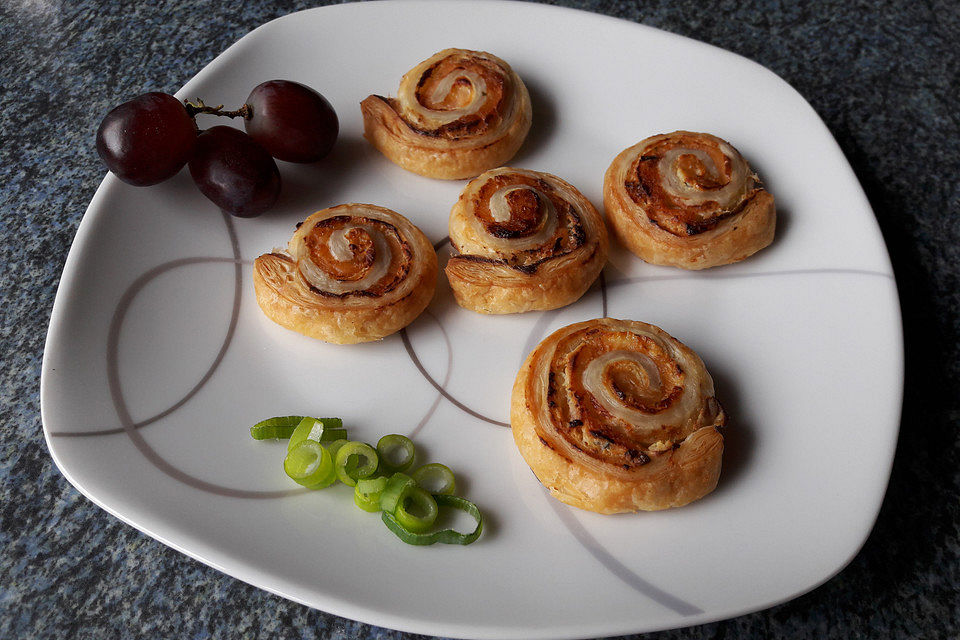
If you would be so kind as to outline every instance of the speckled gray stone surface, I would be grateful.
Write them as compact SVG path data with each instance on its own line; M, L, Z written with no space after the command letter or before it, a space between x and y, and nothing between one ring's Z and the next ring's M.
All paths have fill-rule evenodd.
M252 0L230 3L205 0L146 2L11 0L0 5L0 263L0 478L0 638L389 638L414 637L342 619L282 599L225 576L137 532L81 497L57 471L44 444L39 412L39 379L45 332L63 263L83 212L104 173L91 142L100 117L112 106L146 90L174 91L231 43L265 21L314 4ZM843 572L811 593L775 608L727 621L648 636L662 638L960 638L960 220L960 9L955 1L886 3L846 1L814 3L677 0L637 3L575 0L555 3L617 16L699 39L749 57L777 72L811 102L838 140L865 189L887 240L900 290L906 337L906 388L901 434L889 489L877 523L863 550Z

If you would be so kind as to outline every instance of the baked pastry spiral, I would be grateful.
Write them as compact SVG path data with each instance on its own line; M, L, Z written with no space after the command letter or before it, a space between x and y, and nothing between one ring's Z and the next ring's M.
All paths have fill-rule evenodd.
M530 170L502 167L484 173L468 183L451 211L449 226L451 244L458 253L449 259L444 270L459 305L481 313L502 314L562 307L579 299L599 274L607 259L608 243L607 232L601 216L587 199L574 187L556 176Z
M471 178L486 170L506 163L519 149L531 125L532 113L528 91L522 81L506 62L489 53L459 49L446 49L423 61L403 76L396 99L372 95L361 101L365 138L391 161L412 172L429 177L447 179Z
M262 255L254 262L253 280L258 303L266 316L283 326L308 336L339 344L373 341L394 333L412 322L426 307L434 295L438 266L436 251L424 234L402 215L385 208L367 204L344 204L316 212L299 225L286 250Z
M662 509L684 505L714 490L720 473L723 439L718 429L725 424L726 415L714 395L714 383L697 354L659 328L642 322L604 318L569 325L552 334L539 344L524 362L513 387L511 413L513 436L521 454L541 482L562 502L591 511L610 513Z
M616 157L606 172L603 191L606 215L615 236L632 252L647 262L690 269L702 269L742 260L770 244L774 236L776 215L773 195L765 190L742 156L727 142L710 134L679 131L648 138L625 150Z

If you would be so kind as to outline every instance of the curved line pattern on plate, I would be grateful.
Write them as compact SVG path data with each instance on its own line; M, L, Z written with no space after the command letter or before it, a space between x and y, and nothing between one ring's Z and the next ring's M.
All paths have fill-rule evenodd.
M455 406L470 415L485 422L495 425L509 427L509 423L505 423L486 416L466 406L451 395L444 387L444 385L438 384L423 366L412 345L405 329L401 331L402 341L407 353L423 377L445 398ZM449 371L452 370L452 346L450 350L451 365L448 370L447 381L449 378ZM442 328L442 324L438 322L446 340L446 333ZM450 346L449 339L446 343Z
M424 313L432 318L439 328L443 337L447 350L447 364L445 376L439 388L444 388L449 381L452 370L452 345L446 331L435 315L427 309ZM414 429L409 432L408 437L412 438L419 433L432 416L439 405L441 399L445 397L442 391L440 391L425 415ZM405 328L401 330L401 336L408 355L412 354L412 346L409 341ZM411 356L421 373L425 373L415 355ZM428 380L433 380L428 377Z
M239 241L232 221L227 213L221 212L228 233L233 258L189 258L172 261L149 270L134 281L123 294L115 309L108 335L107 360L108 382L113 403L121 419L123 431L134 430L160 420L186 404L209 380L222 361L232 341L238 323L242 293L242 259L239 247ZM151 280L171 269L191 264L231 261L234 265L234 293L230 319L225 337L218 352L208 370L186 395L167 409L139 423L134 423L128 412L122 392L119 374L119 341L122 324L131 303L143 287Z
M306 488L272 491L243 490L212 483L184 472L165 460L144 439L138 429L167 417L188 402L209 380L222 361L233 338L238 321L242 290L242 261L237 235L231 219L225 212L223 216L231 244L233 258L201 257L178 259L154 267L137 278L123 294L114 311L108 335L107 359L108 383L115 410L122 426L118 428L79 432L59 431L49 433L56 437L82 437L125 433L144 457L160 471L191 487L221 496L254 499L271 499L306 493ZM133 422L121 390L118 366L119 334L127 311L134 298L150 281L162 274L179 267L208 263L234 263L234 299L227 333L213 362L202 377L182 398L166 409L142 421ZM618 560L595 539L570 510L544 493L560 520L582 546L610 572L636 591L683 616L702 613L701 609L670 594L643 579ZM775 272L739 274L690 275L686 274L638 277L608 282L603 271L599 278L603 318L608 314L608 288L639 282L701 278L729 279L786 275L833 273L878 276L894 279L892 274L856 269L801 269ZM427 312L438 325L447 347L447 370L442 383L437 383L423 366L412 345L405 328L400 333L406 352L418 370L439 394L417 426L409 434L416 435L432 417L442 397L466 413L488 423L509 427L509 423L498 421L476 412L454 398L445 389L452 371L452 345L448 335L437 317ZM557 310L541 314L528 337L527 353L539 340L555 314ZM438 250L450 241L448 236L433 246Z
M577 518L573 510L552 497L544 487L542 494L548 501L560 520L583 547L608 570L629 586L641 594L683 616L688 616L703 613L703 610L666 592L645 580L618 560L597 541Z
M164 263L146 272L135 280L125 292L118 303L110 329L107 348L108 372L115 372L117 368L119 335L123 317L136 295L153 279L177 268L197 264L222 263L234 263L238 268L244 261L231 258L196 257L175 260ZM132 428L137 429L150 425L170 415L189 401L208 381L221 362L231 341L236 327L239 310L239 299L235 293L234 309L228 329L220 349L209 368L201 378L181 399L162 411L143 420L132 423ZM80 437L110 435L125 432L125 427L121 427L84 431L53 431L50 435L60 437ZM116 394L119 394L119 383L115 386L110 383L111 393L116 404ZM116 321L119 315L122 321Z
M541 316L534 325L529 334L522 351L518 369L522 366L527 357L546 335L546 328L558 312L559 313L563 308L543 312ZM605 274L605 270L602 270L598 279L601 296L601 317L607 317L608 313L608 301L607 284Z
M440 328L446 342L448 350L448 371L443 384L438 384L426 370L416 354L405 329L400 332L405 349L409 357L423 377L437 390L439 394L464 412L485 422L499 426L510 427L509 423L505 423L483 415L467 406L453 397L445 388L452 370L452 345L446 332L438 318L431 315ZM438 251L450 242L450 238L447 236L434 244L434 249Z
M107 365L110 390L115 407L122 401L118 372L119 335L126 312L133 300L150 281L167 272L177 268L194 264L223 263L235 263L235 280L233 305L227 331L220 348L211 365L201 378L182 398L166 409L146 419L132 423L132 428L138 429L156 422L173 413L191 399L209 380L222 361L232 340L239 318L242 278L240 267L243 262L240 255L239 244L233 224L227 217L227 213L223 213L234 258L200 257L177 259L159 265L142 274L125 290L114 311L108 334L107 356ZM50 436L67 437L79 437L109 435L125 432L126 426L88 431L63 431L51 432Z
M554 499L546 488L542 486L542 494L565 527L586 550L611 573L639 593L683 616L689 616L703 613L702 609L666 592L645 580L617 559L601 544L595 539L577 518L573 509ZM865 270L836 268L832 269L804 269L746 274L719 274L707 275L677 274L628 278L607 282L602 271L600 282L603 304L603 317L607 317L607 289L631 283L683 279L693 279L699 277L730 279L779 275L829 274L847 274L877 276L894 280L893 274ZM553 313L548 311L539 319L528 338L529 351L542 339Z
M488 423L498 426L511 427L509 423L496 420L477 412L458 400L445 389L452 370L452 345L442 324L436 316L429 314L437 323L444 337L448 350L448 369L446 377L442 384L437 383L424 367L418 357L405 329L400 332L406 352L422 376L445 398L455 406L469 415ZM541 332L558 310L552 310L544 313L538 320L530 336L537 334L537 328ZM601 270L599 281L602 300L602 311L604 318L607 313L607 297L605 276ZM531 344L529 338L521 358L521 362L532 349L535 343ZM449 242L449 235L434 245L435 249L439 249ZM413 431L416 432L426 419ZM435 406L430 409L431 414Z
M881 272L857 269L833 268L823 269L801 269L739 274L677 274L642 276L608 281L605 276L605 270L601 272L599 280L602 299L602 317L608 317L608 290L620 286L639 283L672 280L719 279L742 279L760 277L820 274L833 274L864 275L894 279L894 275ZM521 356L521 365L526 356L546 336L546 329L553 317L559 310L552 310L543 313L531 330L524 347L524 352Z
M118 353L120 329L129 306L136 294L149 280L167 270L163 265L151 270L139 278L125 293L115 310L108 336L108 381L114 406L124 431L144 457L158 469L173 478L189 486L222 496L258 499L269 499L305 493L309 489L293 489L273 491L243 490L212 483L184 472L167 461L150 446L139 432L129 413L121 388L118 365ZM168 409L154 417L153 421L171 413L187 402L210 378L220 363L233 337L238 319L242 293L241 258L238 241L232 221L226 213L222 213L230 237L233 259L203 258L178 260L168 264L179 266L198 262L229 261L235 264L234 276L235 280L233 307L226 337L214 362L198 384L183 398Z
M158 469L169 476L189 486L222 496L258 499L269 499L305 493L308 489L294 489L274 491L256 491L237 489L209 482L186 473L169 463L150 446L139 432L139 428L155 422L169 415L184 405L207 383L221 363L234 335L239 316L242 288L241 258L239 244L233 224L227 214L223 213L233 253L233 258L202 257L178 259L160 265L149 270L136 279L123 294L115 309L108 332L107 357L107 370L108 384L115 410L122 426L118 429L112 429L88 432L53 432L53 436L65 437L125 433L145 458ZM119 377L118 358L120 332L124 319L132 301L148 282L167 271L187 265L218 262L234 263L234 297L230 321L226 335L219 351L213 362L201 379L185 396L165 410L143 421L135 422L130 414L123 395Z
M607 283L608 288L633 283L672 280L717 279L743 279L785 275L785 276L823 274L854 275L864 275L887 278L894 281L894 275L882 272L862 269L844 268L812 268L808 269L788 269L777 271L727 274L723 273L670 274L664 275L642 276L620 279Z

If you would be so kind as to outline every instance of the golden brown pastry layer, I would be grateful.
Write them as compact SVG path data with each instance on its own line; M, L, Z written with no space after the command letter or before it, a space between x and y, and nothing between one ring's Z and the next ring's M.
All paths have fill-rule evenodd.
M299 225L288 244L287 251L264 254L254 261L253 280L258 303L265 314L280 325L308 336L339 344L363 342L380 339L405 327L421 313L434 295L438 265L436 251L424 234L402 215L383 207L355 203L341 205L315 212Z
M489 53L459 49L445 49L419 64L404 75L396 99L372 95L361 101L365 138L391 161L412 172L433 178L452 179L470 178L508 161L517 152L530 128L532 113L528 92L522 81L506 62Z
M529 170L502 167L485 172L467 184L451 211L449 227L451 244L458 253L449 259L445 271L458 303L463 307L482 313L499 314L560 308L579 299L599 274L606 262L608 247L607 232L601 216L587 199L572 185L553 175Z
M776 216L773 196L764 189L739 152L724 140L709 134L679 131L648 138L620 153L607 170L604 182L604 204L607 218L616 237L637 256L650 263L692 269L702 269L742 260L770 244L774 236Z
M661 329L643 322L603 318L565 326L542 341L527 358L514 383L510 417L514 438L521 454L543 485L562 502L591 511L610 513L664 509L683 505L703 497L715 488L720 474L723 439L718 429L725 424L726 416L715 396L713 381L697 354Z

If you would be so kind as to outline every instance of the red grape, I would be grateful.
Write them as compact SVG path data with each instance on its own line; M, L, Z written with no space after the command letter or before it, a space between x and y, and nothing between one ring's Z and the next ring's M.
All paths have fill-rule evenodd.
M151 92L137 97L111 110L102 121L96 134L96 145L98 153L108 168L123 181L136 186L145 186L159 183L175 175L189 160L197 138L197 130L194 122L181 102L171 95L157 92Z
M305 163L317 161L328 154L335 143L339 130L338 118L330 103L321 95L309 87L288 80L272 80L261 84L254 88L245 102L252 113L245 120L245 130L275 158L292 162Z
M224 210L238 217L251 217L259 215L272 206L278 198L281 186L281 177L275 161L266 150L242 131L226 126L215 126L199 134L195 151L189 162L189 169L195 183L204 195Z

